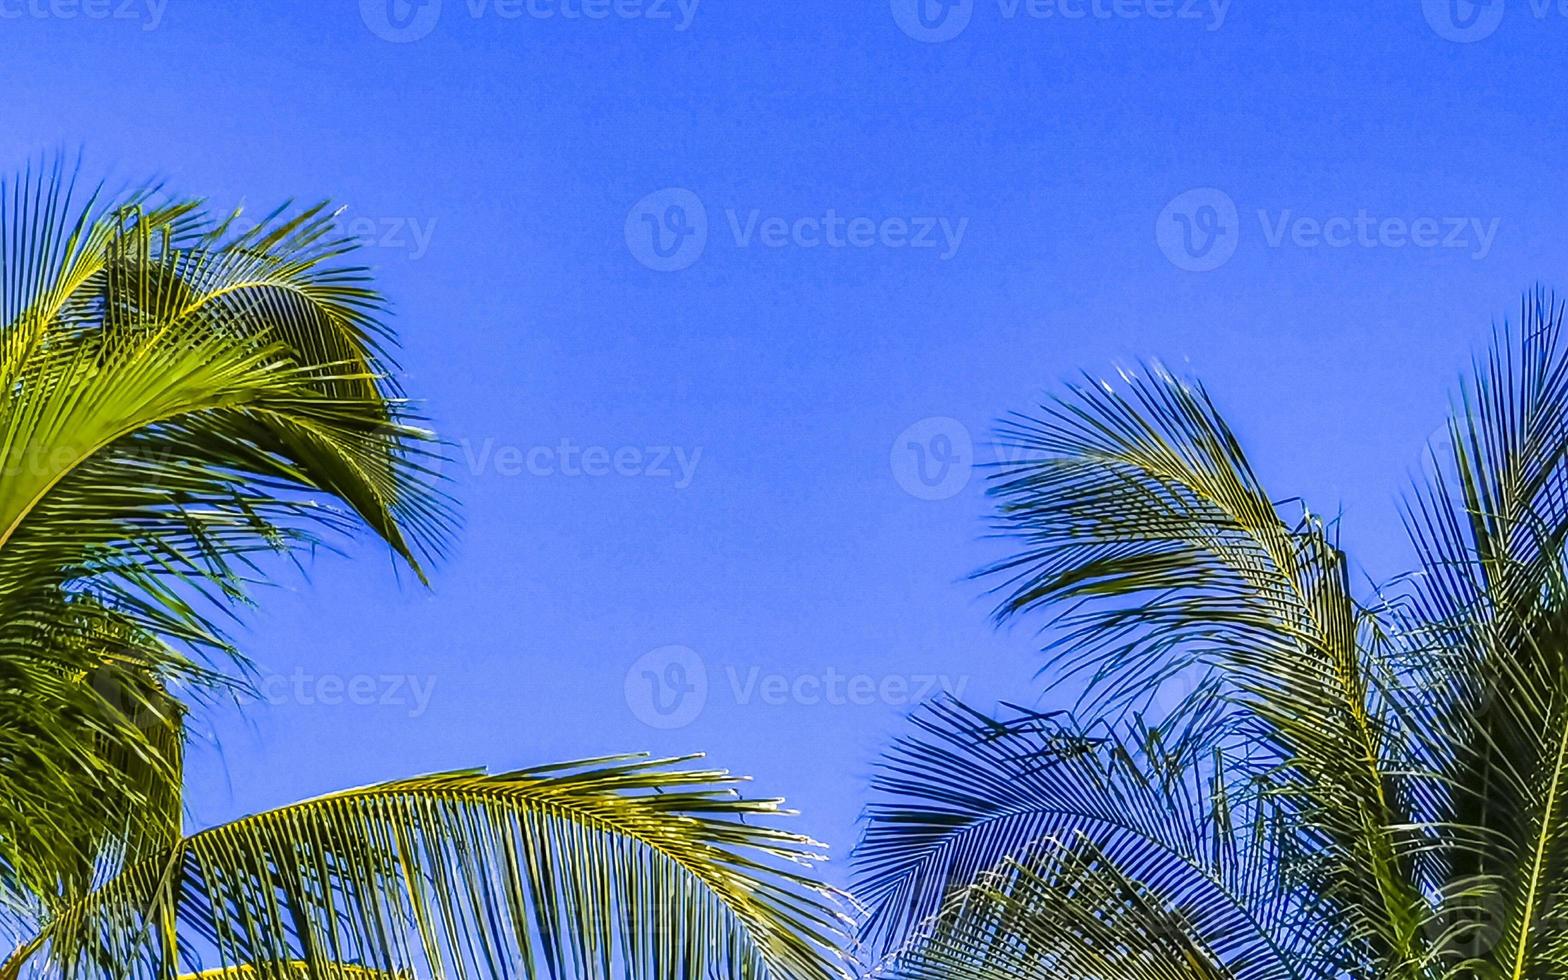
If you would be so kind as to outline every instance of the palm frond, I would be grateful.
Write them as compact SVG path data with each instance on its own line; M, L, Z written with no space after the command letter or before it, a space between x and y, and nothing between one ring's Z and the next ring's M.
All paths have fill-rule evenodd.
M271 978L287 978L301 980L414 980L413 974L382 972L351 964L333 963L311 963L307 961L287 961L253 966L221 967L181 976L178 980L267 980Z
M389 377L382 303L362 269L343 262L352 244L334 238L324 207L279 211L243 235L205 216L198 202L168 198L155 186L112 197L95 190L82 200L63 162L0 185L0 548L0 694L8 719L0 759L0 909L25 921L80 892L93 877L168 837L143 833L177 808L184 700L229 683L247 666L227 638L223 622L269 572L260 556L332 542L358 525L369 526L415 569L440 552L452 526L449 503L432 478L435 443Z
M1349 567L1328 523L1308 512L1288 522L1261 485L1231 430L1203 389L1153 366L1119 385L1079 384L1032 416L1014 416L998 434L1014 459L992 477L1001 533L1022 544L1018 553L984 571L1002 580L999 619L1050 607L1061 632L1055 666L1090 674L1090 709L1099 712L1149 706L1168 678L1211 669L1219 680L1258 766L1275 774L1277 795L1293 799L1297 819L1318 832L1334 865L1334 892L1358 934L1398 962L1417 955L1427 907L1418 866L1424 837L1412 829L1407 788L1385 761L1408 758L1401 716L1390 709L1380 685L1391 673L1366 637L1379 629L1351 591Z
M1009 977L1043 980L1259 980L1297 976L1279 962L1267 969L1239 970L1227 967L1196 936L1180 910L1163 906L1140 882L1125 877L1087 842L1048 840L1034 846L1032 855L1008 861L957 894L925 928L872 974L907 980L1002 980Z
M269 976L296 976L297 963L308 964L312 976L331 976L336 963L382 974L460 977L845 977L837 955L842 923L831 892L809 873L819 845L766 822L781 812L777 801L741 799L727 773L678 769L675 762L626 757L560 765L493 776L471 771L428 776L334 794L199 833L138 863L52 920L29 951L0 971L5 980L27 975L107 980L248 967Z
M1103 870L1140 881L1138 893L1184 915L1185 929L1235 976L1331 977L1335 954L1349 938L1304 885L1315 872L1296 859L1296 829L1270 799L1226 784L1233 774L1217 747L1213 714L1201 714L1168 726L1082 729L1064 717L1022 713L1013 718L993 719L950 699L928 705L913 719L920 733L900 740L886 756L872 785L877 796L867 813L868 826L855 854L858 898L870 908L862 933L873 951L902 943L956 896L973 892L1005 866L1050 844L1092 849Z
M1435 459L1406 508L1406 524L1420 560L1420 573L1409 578L1399 639L1418 696L1409 699L1421 733L1424 764L1444 775L1442 792L1429 800L1430 819L1448 828L1443 851L1444 919L1476 924L1452 943L1450 962L1477 955L1499 976L1528 977L1568 971L1568 923L1560 913L1568 897L1568 631L1568 352L1563 303L1538 290L1523 299L1518 322L1496 329L1492 346L1460 388L1450 425L1447 451ZM1475 935L1484 927L1486 941L1478 946Z

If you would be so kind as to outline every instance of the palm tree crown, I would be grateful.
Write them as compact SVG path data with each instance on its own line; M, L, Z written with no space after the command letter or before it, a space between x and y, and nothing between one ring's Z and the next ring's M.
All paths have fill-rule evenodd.
M927 707L883 761L857 862L869 910L865 940L884 955L877 972L906 977L1048 977L1060 980L1545 978L1568 975L1568 668L1568 350L1562 305L1538 293L1525 298L1518 324L1501 329L1460 390L1448 438L1404 508L1416 570L1380 588L1358 587L1334 523L1268 494L1203 387L1154 367L1111 384L1088 382L1000 429L1016 460L994 474L1000 529L1018 548L983 574L997 584L1000 620L1051 609L1051 665L1086 682L1078 710L1053 716L1015 709L994 718L950 701Z
M672 761L621 756L492 775L473 769L352 789L186 836L179 793L187 711L245 679L245 664L220 624L278 564L265 556L330 544L355 526L370 528L421 578L453 529L451 505L435 480L439 448L390 378L384 303L324 206L278 210L250 229L152 189L80 203L65 169L54 165L0 189L0 672L0 926L18 948L0 967L0 978L354 977L640 976L843 977L835 896L809 875L819 844L774 826L780 801L742 797L737 777Z

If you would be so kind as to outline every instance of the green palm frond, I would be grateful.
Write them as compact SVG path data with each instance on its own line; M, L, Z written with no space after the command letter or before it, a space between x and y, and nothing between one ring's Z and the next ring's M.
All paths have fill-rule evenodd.
M1023 546L989 573L1003 577L1001 619L1045 607L1055 612L1054 666L1089 675L1084 705L1104 720L1087 730L1111 733L1075 755L1058 739L1024 741L951 709L916 720L923 732L890 752L863 848L873 926L907 939L886 968L905 976L1266 977L1282 963L1304 976L1356 980L1535 980L1568 972L1568 621L1568 308L1540 291L1525 297L1518 323L1501 327L1458 395L1446 451L1438 453L1405 513L1417 560L1415 571L1358 599L1333 525L1310 516L1287 520L1253 475L1230 430L1201 389L1156 369L1121 385L1084 386L1002 430L1017 458L996 475L1001 530ZM1286 955L1270 959L1212 915L1239 895L1281 898L1262 922ZM1235 853L1261 858L1239 881L1215 870L1235 867ZM1196 677L1209 679L1173 701L1167 689ZM1130 733L1169 731L1154 749ZM1124 828L1161 847L1129 847ZM1216 745L1219 759L1180 749ZM1142 712L1164 720L1145 730Z
M412 974L377 971L350 964L330 963L312 963L302 960L265 964L259 967L250 965L216 968L182 976L178 980L270 980L275 977L302 980L400 980L414 980Z
M1326 978L1337 976L1334 956L1348 936L1305 885L1319 872L1297 859L1295 830L1273 800L1226 784L1232 773L1214 740L1214 715L1200 715L1154 729L1138 723L1086 731L1065 718L1024 712L1007 719L991 718L950 699L925 706L913 719L920 734L899 739L878 770L864 836L854 855L859 879L854 893L870 908L862 935L874 951L900 943L920 945L920 928L959 896L972 895L1009 862L1063 844L1092 849L1100 872L1138 880L1138 894L1183 917L1184 927L1239 977Z
M734 790L739 780L722 772L684 770L671 761L627 757L560 765L493 776L471 771L428 776L338 793L204 831L144 859L55 918L27 951L0 970L0 977L158 978L213 969L249 967L261 975L293 978L303 962L313 976L334 976L343 963L374 974L461 977L548 976L823 978L846 976L837 958L842 926L833 895L808 874L820 845L771 825L779 801L742 799Z
M552 975L843 977L835 896L809 873L818 845L772 825L779 801L742 799L728 774L621 757L504 774L446 773L339 793L181 838L179 797L185 717L192 701L236 683L222 620L269 576L268 555L331 544L357 526L368 526L423 579L423 563L439 555L452 526L450 504L434 483L439 448L391 379L383 303L323 208L280 209L246 232L233 217L211 222L196 202L165 199L156 187L76 206L72 181L59 164L0 188L0 605L0 912L7 932L38 926L0 974L60 977L372 977Z
M1424 762L1444 775L1443 792L1430 801L1430 818L1450 828L1439 852L1447 918L1477 923L1487 934L1480 950L1475 939L1455 944L1467 954L1481 953L1499 976L1524 978L1568 971L1568 923L1561 914L1568 900L1568 546L1568 351L1563 304L1538 291L1524 299L1518 324L1503 327L1459 394L1450 428L1449 451L1436 460L1407 508L1407 524L1420 559L1421 574L1411 577L1401 638L1423 696L1413 704L1424 738Z
M1239 980L1280 980L1299 975L1279 961L1257 970L1226 967L1218 953L1201 943L1180 910L1164 907L1150 897L1145 884L1122 875L1088 843L1052 840L1041 842L1027 860L1009 860L957 894L926 927L871 975L899 980Z
M0 186L0 553L0 854L0 911L24 924L79 893L145 847L166 846L177 823L183 704L234 683L233 668L246 666L225 636L223 621L268 574L262 556L332 542L358 525L369 526L415 569L439 553L451 529L450 504L432 480L436 444L388 376L382 302L363 269L344 262L353 245L335 237L325 207L278 211L248 233L206 218L198 202L166 198L157 188L81 198L63 164L55 163Z
M1015 416L999 433L1016 459L993 476L1002 532L1023 542L1023 551L986 571L1004 579L1001 617L1052 606L1064 635L1058 666L1090 673L1093 709L1147 704L1165 681L1191 671L1212 670L1258 764L1275 774L1277 794L1293 798L1297 818L1325 837L1336 880L1332 891L1380 956L1414 957L1425 910L1406 784L1385 761L1408 756L1402 723L1380 686L1390 674L1370 636L1379 628L1351 591L1348 564L1327 524L1309 513L1287 522L1259 482L1231 430L1202 388L1155 367L1112 384L1078 385L1033 416Z

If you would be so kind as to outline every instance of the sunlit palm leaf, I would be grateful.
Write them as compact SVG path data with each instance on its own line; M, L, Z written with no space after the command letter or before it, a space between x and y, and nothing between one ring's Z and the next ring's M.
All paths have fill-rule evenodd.
M1502 327L1459 395L1448 441L1407 510L1419 568L1363 603L1351 594L1346 559L1323 521L1282 519L1202 390L1161 373L1080 390L1003 430L1018 458L997 476L1003 531L1023 541L1021 553L991 570L1007 577L1002 616L1051 605L1063 630L1058 665L1090 671L1088 706L1098 711L1164 710L1161 687L1209 669L1222 687L1200 687L1178 701L1178 715L1226 718L1212 738L1251 754L1211 765L1171 757L1172 764L1212 777L1216 799L1267 801L1286 821L1261 854L1286 903L1284 948L1308 935L1328 976L1370 980L1531 980L1568 974L1568 349L1564 305L1538 292L1526 297L1518 324ZM1047 823L1036 784L1064 782L1078 760L1047 744L1027 748L1037 771L999 760L977 726L971 735L986 751L954 751L956 726L937 747L913 740L896 749L880 785L891 797L872 811L870 895L896 923L948 896L894 963L909 976L1205 976L1210 968L1241 969L1170 875L1076 824L1071 838ZM1115 757L1093 761L1079 792L1130 825L1137 801L1096 788L1122 772ZM1203 957L1148 942L1158 922L1176 922L1175 934ZM1156 809L1197 830L1204 822L1176 805ZM1081 864L1038 854L1042 837ZM976 877L974 868L1013 855Z
M1444 920L1473 923L1471 932L1452 941L1459 953L1477 956L1506 978L1559 975L1568 968L1568 767L1568 586L1564 550L1568 542L1568 350L1563 305L1537 291L1523 302L1518 323L1499 329L1487 357L1478 361L1456 404L1447 451L1437 458L1409 506L1407 523L1421 559L1421 574L1412 577L1402 639L1424 697L1415 701L1429 764L1445 774L1445 793L1431 801L1431 818L1451 827L1440 856L1445 884Z
M220 621L265 573L255 556L332 539L357 524L369 525L411 563L438 552L450 526L447 503L429 480L432 442L386 375L379 298L360 269L340 263L349 244L335 238L322 207L274 214L245 235L206 220L195 202L165 199L155 188L78 203L65 168L55 165L0 187L0 526L0 776L0 904L23 923L76 894L144 845L167 844L177 825L181 709L167 691L198 697L238 662Z
M295 976L299 961L329 977L334 963L427 977L728 977L823 978L845 976L835 953L842 935L833 897L808 874L818 844L770 825L778 801L741 799L726 773L675 769L670 763L623 758L494 775L456 773L416 778L331 795L208 830L144 860L60 916L40 937L25 967L42 975L99 980L170 975L246 964L269 976ZM18 959L0 977L26 975Z
M221 967L182 976L178 980L270 980L274 978L296 978L300 980L398 980L414 980L412 974L383 972L349 964L311 963L307 961L291 961L260 966Z

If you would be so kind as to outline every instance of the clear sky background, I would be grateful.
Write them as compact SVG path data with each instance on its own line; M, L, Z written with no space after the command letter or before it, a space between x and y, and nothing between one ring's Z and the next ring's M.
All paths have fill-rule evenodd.
M397 2L382 1L0 0L0 159L13 169L44 151L85 147L90 173L159 177L222 204L335 197L396 304L406 383L457 447L450 471L467 527L426 592L366 540L271 589L239 638L269 677L269 702L214 717L190 761L194 827L350 785L443 768L511 767L631 750L708 755L804 810L803 827L847 856L872 763L929 677L942 676L982 707L1004 698L1053 708L1030 629L992 632L982 588L965 577L1002 547L986 538L982 471L992 419L1032 404L1062 379L1151 355L1206 379L1274 494L1344 513L1345 539L1369 576L1387 577L1405 558L1396 505L1468 356L1535 282L1568 288L1563 147L1568 17L1531 1L1318 3L1253 0L983 0L920 12L901 0L710 0L643 4L576 0ZM676 701L671 664L708 688Z

